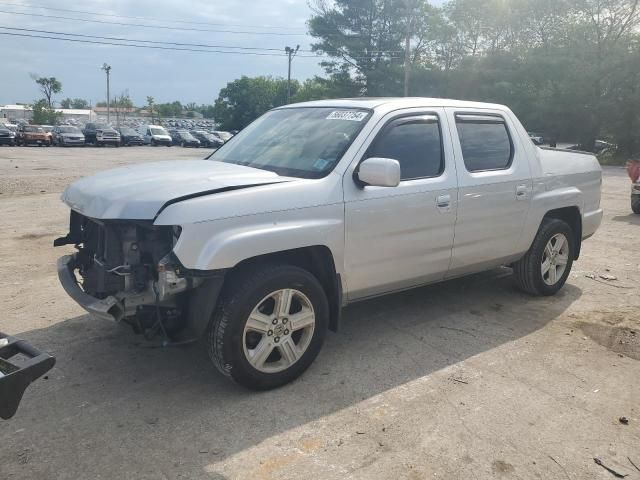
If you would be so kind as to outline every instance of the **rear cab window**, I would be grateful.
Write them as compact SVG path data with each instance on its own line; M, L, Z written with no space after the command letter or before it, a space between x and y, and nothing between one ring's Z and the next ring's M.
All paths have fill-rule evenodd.
M513 141L505 120L502 116L490 114L455 114L456 126L460 141L464 163L467 170L472 173L505 170L509 169L513 163L514 151Z

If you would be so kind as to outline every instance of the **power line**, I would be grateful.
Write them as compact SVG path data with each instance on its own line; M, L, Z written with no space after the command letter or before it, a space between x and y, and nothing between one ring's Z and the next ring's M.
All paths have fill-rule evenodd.
M271 53L250 52L238 51L230 51L214 50L172 47L165 47L154 45L143 45L124 43L118 43L102 41L83 40L79 39L57 37L41 35L37 35L18 33L4 32L0 32L0 35L35 38L51 40L65 41L69 42L91 44L116 46L140 48L166 50L211 53L260 56L282 56L281 54ZM318 56L308 55L304 58L318 58Z
M37 35L22 33L0 32L0 35L34 38L89 44L153 49L160 50L186 51L191 52L228 54L262 56L282 56L278 53L265 53L262 51L244 51L244 49L253 49L258 47L241 47L217 46L202 44L186 44L174 42L165 42L142 40L137 40L114 37L107 37L46 31L44 30L24 29L0 26L0 29L18 31L25 31L35 33L48 34L46 35ZM196 48L182 48L189 46L197 46L232 49L237 49L242 51L232 51L212 49ZM298 55L299 58L312 58L319 59L323 56L319 54L313 55ZM372 56L363 56L359 57L349 57L355 60L369 60L373 58ZM384 55L388 59L398 59L403 57L390 55ZM79 37L84 38L66 38L50 35L59 35ZM151 43L154 45L142 45L130 42L147 43ZM264 49L267 50L273 50L282 51L278 49ZM87 40L86 38L98 39L96 40ZM176 45L172 47L160 45ZM346 55L343 51L338 53Z
M122 26L170 30L217 33L242 34L264 35L279 36L307 36L303 33L277 32L244 31L216 29L206 29L153 25L133 23L117 22L113 22L98 20L83 19L70 17L32 13L7 11L8 10L0 10L0 13L12 15L31 16L61 20L109 25Z
M98 39L131 42L158 44L195 47L220 48L244 50L267 51L274 51L281 52L282 48L252 47L221 45L171 42L165 41L142 40L119 37L103 36L69 33L45 30L0 26L0 28L7 30L56 35ZM313 52L310 50L302 50L306 52Z
M39 5L3 2L1 2L3 5L16 7L36 9L41 9L55 11L91 15L95 15L103 17L122 18L138 20L143 20L161 22L169 22L166 20L152 17L132 16L113 14L107 14L102 12L98 12L78 10L57 8ZM188 21L171 19L170 22L175 23L210 26L221 26L247 28L255 28L278 29L283 28L292 29L286 25L282 27L262 25L232 24Z

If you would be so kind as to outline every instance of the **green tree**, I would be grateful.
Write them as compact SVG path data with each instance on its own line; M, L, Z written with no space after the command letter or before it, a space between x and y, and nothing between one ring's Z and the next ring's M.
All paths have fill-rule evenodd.
M405 18L403 14L404 0L336 0L332 2L325 0L315 0L312 4L313 15L308 23L310 34L318 40L311 48L316 52L325 55L329 59L321 61L321 65L329 75L342 74L352 72L356 81L361 82L363 94L372 95L379 95L391 66L401 64L404 60Z
M54 108L50 107L45 99L40 99L34 103L32 107L33 111L33 116L32 123L38 125L54 125L58 123L62 116L62 113L56 111Z
M243 128L268 110L286 104L287 88L287 80L282 78L262 77L256 77L252 78L244 76L228 83L220 92L214 106L214 117L224 130L239 130ZM292 98L296 95L300 87L300 82L293 80L291 88Z
M68 109L89 109L89 103L87 100L79 98L72 99L70 98L64 98L60 103L61 108ZM106 107L106 101L105 104Z
M307 80L303 83L292 99L293 103L306 101L337 98L356 97L361 94L361 85L350 77L348 73L331 75L328 79L317 76Z
M61 82L54 77L39 77L38 75L32 74L31 76L39 87L46 101L49 108L53 108L53 96L58 93L62 92L62 86Z
M153 123L154 116L154 112L155 100L153 96L148 96L146 97L149 113L151 117L151 122Z

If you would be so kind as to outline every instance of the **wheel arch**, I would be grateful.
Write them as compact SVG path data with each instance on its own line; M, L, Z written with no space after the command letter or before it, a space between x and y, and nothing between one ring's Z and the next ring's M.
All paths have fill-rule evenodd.
M245 259L240 262L228 272L225 284L230 284L235 276L261 265L266 265L276 263L296 266L309 272L317 278L325 291L328 301L330 314L329 327L334 332L338 330L340 321L343 296L342 295L342 283L341 278L336 269L335 260L329 247L322 245L315 245L264 254Z
M582 216L579 207L575 206L569 206L548 211L543 218L543 222L546 219L556 219L561 220L568 224L574 233L574 243L575 241L574 250L574 260L578 260L581 252L582 240Z
M272 264L281 264L297 266L309 272L316 277L322 286L327 296L329 308L329 327L331 331L337 332L340 324L343 298L343 292L341 276L337 272L333 255L329 247L322 245L311 246L285 250L259 255L242 260L233 267L208 276L208 279L191 293L191 299L187 323L197 337L204 333L220 296L224 294L226 288L232 288L236 284L235 280L251 270Z

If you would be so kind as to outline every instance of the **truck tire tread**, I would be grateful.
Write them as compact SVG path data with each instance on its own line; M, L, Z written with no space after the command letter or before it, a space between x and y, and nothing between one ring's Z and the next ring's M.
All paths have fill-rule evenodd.
M567 277L571 270L576 241L575 236L570 226L565 222L561 220L552 218L545 218L542 223L531 247L524 257L517 262L513 264L514 276L517 285L519 289L528 294L535 296L551 296L561 289L565 282L566 278L553 287L546 286L543 282L540 267L540 260L541 254L550 238L556 233L566 233L571 246L570 247L569 261L564 276Z
M245 375L240 375L232 371L234 367L225 356L225 342L227 330L234 327L234 323L245 319L238 318L237 311L240 307L246 304L246 297L248 293L253 291L273 278L278 276L293 275L306 277L311 283L315 283L318 292L322 292L323 302L317 314L316 327L319 337L318 351L323 342L328 326L328 303L322 287L315 277L307 271L295 266L286 264L259 264L252 266L246 267L231 277L225 286L213 314L206 337L207 348L209 356L215 366L223 375L248 388L258 390L264 390L277 387L292 380L300 374L296 375L289 380L274 385L268 381L262 382L248 381ZM318 354L314 352L311 361ZM306 364L300 373L306 369ZM289 370L297 366L293 365Z

